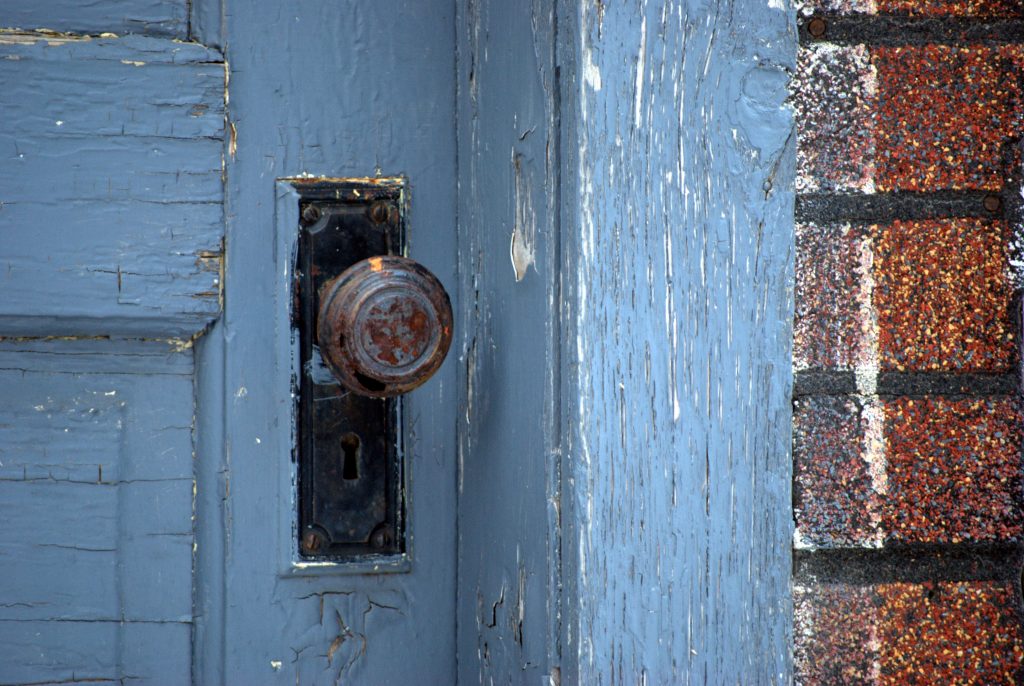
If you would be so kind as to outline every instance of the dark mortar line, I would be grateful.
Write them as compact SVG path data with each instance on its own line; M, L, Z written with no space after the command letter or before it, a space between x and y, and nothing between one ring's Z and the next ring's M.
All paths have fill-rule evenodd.
M796 583L841 583L866 586L884 583L903 582L917 583L940 581L1019 581L1024 551L1018 543L996 544L914 545L879 549L842 549L794 550L793 571Z
M793 397L844 395L852 395L857 393L855 374L850 371L802 371L794 373L794 384Z
M867 44L871 46L916 46L930 44L960 45L964 44L997 46L1024 42L1024 19L995 19L956 17L909 17L904 15L842 16L816 14L799 20L799 42L803 46L821 42L845 45L856 44ZM824 33L818 37L812 36L808 28L813 19L824 19ZM814 28L821 29L819 22Z
M868 194L820 193L799 194L796 199L795 213L797 221L868 223L884 223L896 220L919 220L949 218L979 218L1002 220L1019 215L1021 210L1021 198L1007 185L1002 192L973 191L903 192ZM985 210L985 200L992 196L1000 198L1000 207L994 211Z
M980 373L891 372L881 372L877 377L876 396L976 396L1011 395L1018 393L1019 387L1017 376L1011 373L990 374ZM795 373L793 397L849 395L858 395L854 371L843 371L808 370Z

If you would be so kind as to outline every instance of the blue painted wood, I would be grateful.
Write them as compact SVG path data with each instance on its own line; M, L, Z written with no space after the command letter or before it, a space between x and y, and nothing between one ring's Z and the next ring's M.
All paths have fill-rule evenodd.
M558 322L559 244L556 230L559 145L556 117L555 40L553 7L549 4L483 0L459 2L458 84L459 88L459 257L461 300L459 408L459 537L458 642L460 683L557 683L559 579L558 479L560 463Z
M290 341L278 314L291 296L280 284L292 256L275 241L276 179L307 174L328 176L405 175L411 184L410 255L430 268L448 286L457 307L455 284L454 5L411 2L308 2L286 5L270 0L228 0L224 12L225 44L231 71L230 123L237 136L227 155L227 263L224 317L201 345L224 348L223 448L204 442L207 452L199 456L201 474L223 473L224 568L219 579L216 560L200 552L199 612L223 606L224 630L206 626L204 636L220 643L196 658L197 681L222 684L453 683L455 678L455 369L452 358L430 382L408 396L406 418L406 450L409 455L411 572L380 575L282 575L277 522L293 511L292 483L279 488L278 475L291 464L293 446ZM201 499L205 513L217 505L213 490ZM215 413L218 400L202 395L199 404Z
M195 466L196 487L195 506L194 605L197 609L194 623L193 644L193 681L198 684L224 684L225 648L224 642L226 603L224 583L226 562L226 538L227 524L224 504L229 492L230 481L225 462L225 405L229 400L225 385L225 340L222 322L218 320L195 344L195 441L196 445Z
M188 0L47 0L43 3L36 0L6 0L0 8L0 27L8 29L35 30L46 30L78 34L97 35L103 33L130 34L140 34L183 39L187 38L188 26Z
M136 683L187 683L191 670L193 506L192 355L161 343L95 340L3 340L0 349L0 485L0 578L0 680L4 683L42 683L131 678Z
M213 48L222 49L224 44L224 4L219 0L189 0L189 32L191 40Z
M91 40L0 34L0 110L6 123L0 138L0 231L3 237L0 312L0 331L9 335L123 335L186 338L203 329L219 312L222 231L225 70L219 53L197 45L143 37Z
M787 5L783 2L636 0L627 3L561 2L558 26L562 71L565 327L566 498L562 500L566 560L563 680L567 683L785 684L789 680L790 467L792 180L791 115L784 102L797 39Z
M231 66L230 124L224 125L224 69L219 53L200 46L145 38L90 40L0 34L6 161L0 168L4 272L0 327L5 333L96 335L98 340L9 340L0 344L0 376L11 391L0 402L0 515L16 524L0 535L0 678L17 683L137 677L159 683L274 684L514 682L786 683L789 669L789 386L791 197L790 120L782 101L795 41L788 11L749 2L560 3L556 17L540 2L358 3L196 0L191 8L198 36L227 48ZM408 398L410 572L382 575L292 572L292 347L286 319L295 209L277 179L299 175L358 176L380 173L410 178L412 255L438 274L453 294L460 345L439 375ZM199 330L196 417L192 413L192 355L182 346L100 339L111 334L187 338ZM220 244L227 217L226 315L219 321ZM65 529L76 543L53 543Z

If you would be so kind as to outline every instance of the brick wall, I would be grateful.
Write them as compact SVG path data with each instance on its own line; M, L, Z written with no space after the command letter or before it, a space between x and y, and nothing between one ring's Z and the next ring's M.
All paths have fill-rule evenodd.
M794 439L796 684L1024 684L1024 631L1021 612L1022 434L1018 373L1020 329L1021 136L1024 132L1024 3L1019 0L817 0L800 9L800 54L793 84L798 130Z

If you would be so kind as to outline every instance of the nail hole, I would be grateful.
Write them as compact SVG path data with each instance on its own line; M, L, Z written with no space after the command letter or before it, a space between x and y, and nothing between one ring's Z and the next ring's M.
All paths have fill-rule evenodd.
M344 453L342 474L343 480L356 480L359 478L358 469L358 463L360 454L361 442L359 436L353 433L348 433L341 437L341 445Z

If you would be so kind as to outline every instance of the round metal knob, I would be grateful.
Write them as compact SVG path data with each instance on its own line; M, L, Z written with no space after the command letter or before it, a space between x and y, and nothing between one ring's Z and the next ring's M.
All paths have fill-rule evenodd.
M359 261L323 286L317 331L321 354L328 367L343 386L358 394L374 397L390 397L410 391L427 381L441 365L449 349L452 332L452 311L448 296L439 280L420 264L408 258L393 256L378 256Z

